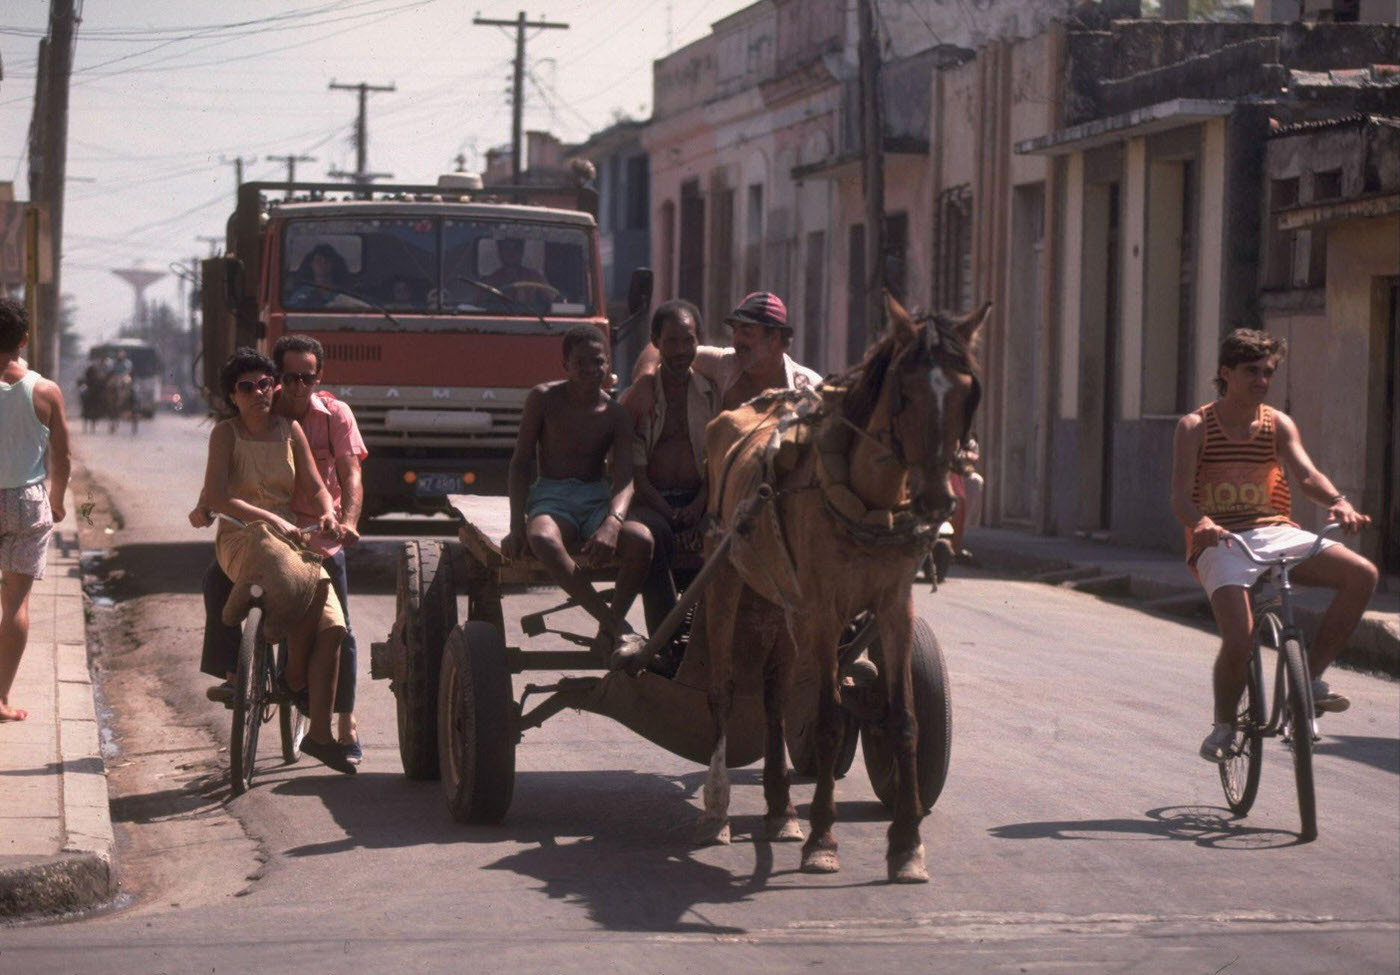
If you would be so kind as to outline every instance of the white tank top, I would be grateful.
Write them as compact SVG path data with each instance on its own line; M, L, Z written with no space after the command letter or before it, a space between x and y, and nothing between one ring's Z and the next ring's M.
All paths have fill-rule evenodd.
M42 377L31 369L19 380L13 384L0 381L0 488L24 487L43 481L46 476L46 457L50 434L49 428L39 421L34 409L33 390Z

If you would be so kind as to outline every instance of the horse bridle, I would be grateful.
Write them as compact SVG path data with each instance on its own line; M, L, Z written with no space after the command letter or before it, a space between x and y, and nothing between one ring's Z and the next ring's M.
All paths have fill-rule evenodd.
M960 441L965 442L970 434L972 421L981 396L981 383L976 371L964 365L970 362L970 356L964 342L937 316L924 317L918 343L891 365L893 385L888 421L889 449L901 467L909 467L903 444L897 433L896 420L903 409L903 396L900 372L904 356L914 354L934 356L939 365L950 366L956 371L971 377L972 387L964 404L963 428ZM932 445L928 441L939 432L925 427L925 451L932 453ZM949 471L957 471L956 456L946 461Z

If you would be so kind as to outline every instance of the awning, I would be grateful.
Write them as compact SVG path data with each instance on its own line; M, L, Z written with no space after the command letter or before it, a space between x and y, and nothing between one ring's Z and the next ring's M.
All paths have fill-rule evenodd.
M1137 137L1230 116L1236 102L1198 99L1174 99L1119 114L1064 128L1044 136L1018 142L1013 146L1016 154L1057 156L1071 154Z
M1376 218L1400 212L1400 193L1392 193L1345 201L1316 204L1293 208L1279 212L1276 217L1278 230L1283 231L1303 229L1337 221Z

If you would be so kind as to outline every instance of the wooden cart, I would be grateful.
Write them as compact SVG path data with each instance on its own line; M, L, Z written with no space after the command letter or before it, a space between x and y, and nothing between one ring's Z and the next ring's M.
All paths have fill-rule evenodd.
M566 708L586 710L613 718L654 743L686 759L706 766L713 746L703 639L692 639L684 623L679 638L688 642L685 664L674 679L644 671L636 676L612 671L587 649L565 650L506 646L504 597L554 583L538 561L505 559L499 547L510 526L507 498L453 494L448 501L461 519L456 543L432 540L404 542L398 558L396 619L387 641L372 644L371 677L390 680L396 698L400 754L406 776L421 779L440 777L449 811L458 822L493 823L504 819L512 800L516 746L523 734ZM858 737L862 741L866 767L877 795L889 806L894 796L894 750L881 733L885 696L878 670L872 619L853 620L842 643L842 699L845 734L837 775L850 769ZM929 626L916 619L913 663L921 798L928 809L936 799L947 775L951 738L950 698L943 655ZM816 676L798 672L786 721L788 748L796 773L815 773ZM765 733L759 686L737 686L728 731L728 764L734 768L761 759ZM527 683L516 700L512 677L527 671L572 672L543 685ZM545 633L545 616L574 605L570 602L521 618L521 628L529 638ZM567 641L586 648L592 636L552 631ZM458 594L467 598L467 620L459 623ZM614 567L593 573L599 581L612 578Z

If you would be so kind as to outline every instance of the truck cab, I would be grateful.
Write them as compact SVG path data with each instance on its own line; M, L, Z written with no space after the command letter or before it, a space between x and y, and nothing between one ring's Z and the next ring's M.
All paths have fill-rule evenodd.
M268 352L281 335L308 334L325 347L321 386L351 405L371 456L363 467L366 517L391 511L444 511L448 493L502 493L526 395L533 385L562 377L561 335L572 325L589 322L608 334L596 226L587 195L571 190L514 187L484 191L399 186L361 187L321 184L244 184L230 227L228 256L205 262L204 319L206 386L215 390L218 365L240 344Z

